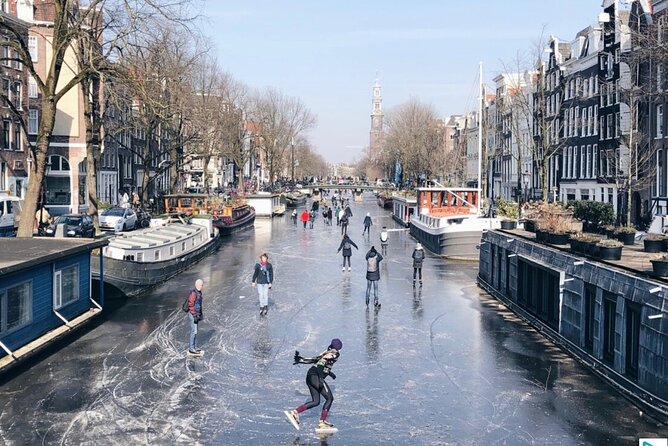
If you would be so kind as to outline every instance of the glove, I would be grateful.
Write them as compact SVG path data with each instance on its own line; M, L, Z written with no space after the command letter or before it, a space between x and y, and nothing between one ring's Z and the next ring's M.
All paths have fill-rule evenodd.
M299 364L303 358L300 355L298 351L295 351L294 358L294 359L293 365Z
M336 375L332 372L330 371L328 375L333 379L335 380L336 379Z

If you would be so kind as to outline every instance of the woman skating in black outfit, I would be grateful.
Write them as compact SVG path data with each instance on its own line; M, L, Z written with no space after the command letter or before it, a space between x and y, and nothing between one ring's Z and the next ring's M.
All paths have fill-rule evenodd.
M333 396L329 387L325 381L326 376L331 376L333 380L337 377L330 370L339 357L339 352L342 348L342 342L335 338L331 342L328 348L321 354L313 358L305 358L300 355L298 351L295 351L294 364L315 364L308 371L306 377L306 383L309 389L311 396L311 401L307 402L292 410L288 410L284 411L289 420L294 427L299 430L299 414L320 404L320 394L326 399L322 409L319 422L318 429L335 430L334 426L326 420L333 401Z

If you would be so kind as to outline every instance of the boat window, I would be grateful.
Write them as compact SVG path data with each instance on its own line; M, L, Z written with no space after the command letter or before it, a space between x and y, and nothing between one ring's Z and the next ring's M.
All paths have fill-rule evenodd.
M66 305L79 299L79 265L75 264L60 270L55 271L54 278L54 309L58 309Z
M192 245L194 248L195 244L195 239L194 238L190 240L192 240Z
M154 259L156 260L160 260L160 250L155 250L154 253Z
M28 281L23 283L15 285L0 291L0 307L8 310L0 314L0 332L5 332L29 324L32 320L32 282Z
M186 242L184 242L186 241L182 242L182 251L185 251L186 249Z
M170 246L170 256L174 256L175 254L175 250L174 246Z
M124 260L134 261L135 257L134 255L124 255L123 257L123 261Z
M144 260L143 257L143 253L139 252L140 253L137 253L136 257L138 262L142 262Z

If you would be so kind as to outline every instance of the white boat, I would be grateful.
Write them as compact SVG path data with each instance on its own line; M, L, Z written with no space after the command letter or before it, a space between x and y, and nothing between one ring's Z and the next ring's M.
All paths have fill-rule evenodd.
M259 192L256 194L250 194L246 195L246 200L248 204L254 208L256 217L266 217L270 218L274 216L282 216L285 212L286 206L281 203L281 198L280 194L275 194L267 192Z
M481 182L482 164L482 123L478 123L478 169L477 188L457 188L445 187L433 180L434 186L417 188L418 217L410 220L410 233L427 248L434 253L449 259L479 261L479 246L483 230L498 229L501 225L501 219L483 216L480 200L482 196ZM482 116L483 89L482 84L482 63L479 72L480 95L479 100L479 116Z
M103 248L103 260L101 266L99 256L92 256L92 278L98 280L102 271L105 284L111 288L107 294L133 296L180 273L216 250L221 245L221 238L218 231L212 225L211 217L207 219L193 218L191 224L179 223L169 223L114 236L109 239L109 244ZM151 224L159 222L155 220Z
M392 216L394 220L408 228L411 220L411 219L416 217L418 213L417 210L417 201L416 197L410 196L406 196L395 194L393 197L393 201Z
M501 219L484 217L479 214L478 188L452 188L435 186L417 189L418 216L410 220L410 233L428 249L437 255L456 260L479 260L479 246L483 230L496 229L500 228Z

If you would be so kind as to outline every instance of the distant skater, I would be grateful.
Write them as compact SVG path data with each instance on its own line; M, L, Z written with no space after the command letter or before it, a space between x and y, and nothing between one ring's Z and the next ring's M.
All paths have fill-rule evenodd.
M347 230L349 222L347 215L344 213L340 220L341 232L342 235L347 234Z
M417 243L412 255L413 263L413 285L415 288L416 282L416 277L419 276L419 285L421 286L423 285L422 278L422 267L425 256L425 254L421 244Z
M313 229L314 225L314 223L317 213L317 211L313 210L309 213L309 219L310 229Z
M272 288L273 278L273 267L268 261L268 257L266 253L264 253L259 257L259 262L255 264L253 277L252 278L252 287L257 287L260 309L260 316L266 315L268 311L268 290Z
M387 255L387 247L389 243L389 233L386 228L387 227L383 226L380 233L381 251L383 255Z
M302 221L304 231L306 228L307 223L309 220L309 213L306 209L301 213L300 218L301 222Z
M283 411L291 423L298 431L300 427L299 414L309 409L319 406L321 395L326 399L322 409L319 420L318 429L334 432L337 431L333 424L329 423L327 419L333 400L333 395L328 385L324 379L330 375L332 379L336 379L336 375L331 370L333 366L338 359L342 348L342 343L339 339L335 338L331 342L327 349L318 356L311 358L302 357L299 353L299 351L295 351L294 360L293 364L315 364L309 368L306 377L306 382L311 396L311 400L297 407L296 409Z
M363 223L364 227L363 234L364 237L365 233L369 233L370 235L370 226L372 226L372 220L370 216L370 213L367 213L364 219Z
M294 225L297 225L297 210L295 209L294 208L291 214L291 218L293 222Z
M352 254L352 247L355 247L355 249L359 250L358 246L351 240L346 233L343 237L339 247L337 253L343 250L343 260L342 271L345 271L346 263L346 259L348 264L348 271L351 271L351 263L350 259Z
M202 302L203 296L202 291L204 283L202 279L197 279L194 288L190 293L187 300L187 312L190 325L189 347L188 354L195 356L203 356L203 351L197 347L196 339L198 331L198 324L203 319L202 306Z
M333 216L332 208L330 206L327 211L327 217L328 225L331 226L332 226L332 222Z
M374 294L374 305L378 310L381 306L378 300L378 282L380 278L380 263L383 259L382 255L376 251L375 247L373 245L366 255L367 268L367 272L366 276L367 280L366 297L366 304L368 308L370 300L370 294L372 287Z

